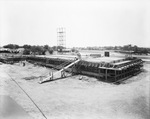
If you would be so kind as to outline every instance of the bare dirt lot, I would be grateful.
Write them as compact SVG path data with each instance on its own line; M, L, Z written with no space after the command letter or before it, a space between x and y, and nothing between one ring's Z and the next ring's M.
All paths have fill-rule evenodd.
M150 115L149 110L150 112L150 102L149 104L150 96L149 97L150 90L150 64L144 64L144 72L127 80L123 84L117 85L111 84L98 81L94 78L85 76L84 75L82 80L79 80L79 75L66 78L54 81L41 84L38 83L39 79L39 76L42 76L52 70L47 68L32 65L28 63L25 67L21 66L19 63L14 65L0 64L0 95L8 95L16 101L20 105L21 105L28 114L35 119L45 119L40 112L31 101L25 94L11 79L11 77L23 88L39 107L41 109L48 119L149 119Z

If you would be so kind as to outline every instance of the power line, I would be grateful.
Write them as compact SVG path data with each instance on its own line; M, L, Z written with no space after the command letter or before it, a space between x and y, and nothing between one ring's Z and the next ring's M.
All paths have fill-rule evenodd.
M11 80L15 82L19 87L27 96L38 109L44 117L46 119L47 119L47 118L40 108L38 106L33 100L22 87L9 75L11 74L6 73L11 79Z

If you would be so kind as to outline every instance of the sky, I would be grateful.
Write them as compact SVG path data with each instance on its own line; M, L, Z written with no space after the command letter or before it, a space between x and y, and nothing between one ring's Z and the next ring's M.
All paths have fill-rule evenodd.
M121 46L125 45L130 44L136 45L142 47L150 47L150 1L146 0L0 0L0 46L8 44L15 44L22 45L26 44L35 45L42 45L57 46L57 28L62 27L66 28L66 47L76 47L99 46Z

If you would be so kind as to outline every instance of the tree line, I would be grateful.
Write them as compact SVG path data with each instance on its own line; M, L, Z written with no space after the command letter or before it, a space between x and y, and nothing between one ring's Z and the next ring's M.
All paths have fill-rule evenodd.
M88 50L102 50L100 49L105 50L113 50L117 52L123 52L128 51L132 51L133 54L146 54L150 53L150 48L139 47L135 45L127 44L129 45L119 46L111 46L97 47L89 47L83 48L81 49Z
M63 49L63 47L59 46L55 46L51 47L48 45L42 45L44 46L36 45L30 45L26 44L22 46L20 46L16 44L7 44L9 45L4 45L3 48L8 48L14 50L20 48L24 48L23 54L25 55L34 54L41 55L45 55L46 52L50 52L48 53L53 54L53 52L57 50L58 49Z
M54 51L58 51L58 48L61 53L62 49L64 49L64 47L60 46L55 46L51 47L48 45L38 46L40 45L28 45L26 44L22 46L20 46L16 44L9 44L2 47L12 49L24 48L24 50L23 54L27 54L26 55L33 53L34 54L42 55L46 55L44 54L48 51L51 54L53 54ZM139 47L135 45L127 44L129 45L119 46L112 46L96 47L89 47L81 48L79 49L88 50L102 50L100 49L107 50L113 50L121 52L122 51L132 51L133 54L146 54L150 53L150 48ZM72 52L76 50L76 48L72 48Z

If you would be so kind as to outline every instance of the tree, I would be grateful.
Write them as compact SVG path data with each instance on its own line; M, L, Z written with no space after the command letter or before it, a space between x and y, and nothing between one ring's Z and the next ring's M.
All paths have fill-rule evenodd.
M28 45L27 44L23 45L23 48L26 49L30 49L31 47L31 45Z
M32 50L29 49L25 49L23 52L24 55L30 55L30 51Z
M71 51L74 52L77 50L74 48L72 48Z
M50 48L48 45L44 45L44 49L47 50Z
M57 46L57 50L58 52L62 52L64 48L63 46Z
M51 47L49 50L50 55L51 54L53 54L53 50L54 51Z
M125 45L123 46L123 50L129 50L129 52L132 48L132 45L130 43L129 45Z
M2 47L12 49L18 49L19 47L19 45L13 44L9 44Z
M138 51L138 48L135 44L132 49L134 52Z
M52 49L55 51L57 51L57 46L53 46Z
M35 54L42 55L44 51L44 48L41 46L31 46L31 51Z

